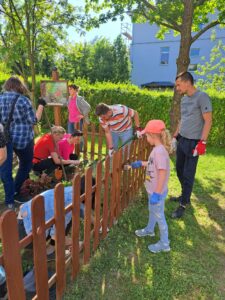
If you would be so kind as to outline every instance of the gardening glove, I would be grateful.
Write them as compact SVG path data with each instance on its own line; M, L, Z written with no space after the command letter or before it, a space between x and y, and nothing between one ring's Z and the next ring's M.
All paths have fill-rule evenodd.
M135 135L136 135L138 139L142 137L141 131L144 129L140 127L135 127Z
M202 140L200 140L197 144L194 150L193 151L193 156L204 155L206 152L206 142Z
M176 137L173 137L172 140L171 144L173 152L174 151L178 150L177 149L177 141Z
M135 169L142 167L142 161L139 160L139 161L132 162L131 165L132 168Z
M39 98L38 101L38 105L41 105L45 107L47 104L45 100L41 98Z
M155 205L159 203L161 196L161 194L157 193L154 192L152 195L149 195L149 200L151 205Z
M109 148L108 153L108 154L111 158L114 152L114 149L113 148Z

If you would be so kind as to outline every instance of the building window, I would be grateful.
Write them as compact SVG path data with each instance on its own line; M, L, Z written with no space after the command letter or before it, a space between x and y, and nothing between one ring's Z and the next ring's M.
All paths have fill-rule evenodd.
M188 68L188 71L193 72L197 70L197 64L190 64Z
M190 56L191 58L198 57L199 57L200 53L200 48L191 48L190 51Z
M168 65L169 61L169 47L161 47L160 50L160 64L163 65Z

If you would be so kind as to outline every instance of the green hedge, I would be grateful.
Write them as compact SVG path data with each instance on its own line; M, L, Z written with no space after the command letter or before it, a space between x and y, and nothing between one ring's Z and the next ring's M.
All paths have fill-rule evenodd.
M75 82L81 87L80 94L85 96L86 100L91 104L92 108L90 119L96 124L98 124L98 120L94 114L95 108L98 103L103 102L110 104L124 104L131 107L139 112L141 124L144 126L149 119L163 119L168 127L170 123L169 114L173 95L172 91L153 91L143 90L131 84L113 84L109 82L103 83L97 83L93 85L82 79L79 79ZM220 146L225 146L225 93L221 93L211 90L208 92L212 100L213 110L213 126L209 138L209 143ZM66 129L67 117L67 108L63 107L61 116L62 118L62 124ZM54 123L53 111L52 107L47 107L46 110L51 123ZM40 87L39 81L38 80L37 85L36 97L39 95ZM41 123L46 127L44 118ZM0 86L3 82L0 76Z

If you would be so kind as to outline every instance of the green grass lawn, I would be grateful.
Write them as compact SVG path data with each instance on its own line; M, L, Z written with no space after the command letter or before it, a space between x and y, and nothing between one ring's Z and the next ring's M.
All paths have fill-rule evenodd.
M68 286L65 299L110 299L114 300L145 299L225 299L225 199L225 149L210 148L205 156L200 158L192 199L192 206L186 212L185 217L181 220L174 220L169 217L178 204L166 202L166 215L168 223L171 243L171 253L151 254L147 248L148 244L156 242L159 237L158 227L155 238L137 238L134 234L135 229L141 228L146 225L148 219L147 200L144 189L140 192L135 201L124 213L120 218L118 223L111 231L91 260L89 265L83 267L75 282ZM174 167L174 160L171 160L171 176L169 186L169 195L179 195L180 190Z

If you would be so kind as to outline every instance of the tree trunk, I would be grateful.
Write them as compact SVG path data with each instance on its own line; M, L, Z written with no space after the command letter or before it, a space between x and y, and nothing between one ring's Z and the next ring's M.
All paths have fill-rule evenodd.
M192 37L191 34L193 18L194 9L193 4L191 0L184 0L184 11L182 21L182 28L180 33L181 39L179 53L177 60L177 75L188 70L189 62L190 64L189 53L191 45L191 41ZM180 119L180 106L181 96L177 93L176 89L174 89L174 93L172 105L170 113L170 121L171 127L170 127L172 134L174 133L177 127L178 123Z

